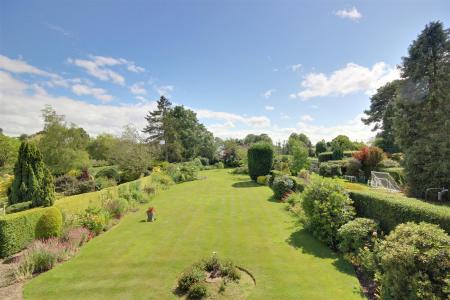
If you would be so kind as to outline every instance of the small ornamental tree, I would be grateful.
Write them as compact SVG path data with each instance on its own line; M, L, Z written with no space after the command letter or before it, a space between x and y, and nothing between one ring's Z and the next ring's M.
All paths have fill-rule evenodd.
M11 191L8 196L9 205L22 202L31 201L32 206L49 206L53 205L55 197L54 194L54 190L53 178L50 172L43 162L42 156L35 144L25 141L20 146L18 159L15 165L14 172L14 180L11 187Z
M264 143L255 144L250 147L248 151L248 166L249 174L252 180L256 180L258 176L263 176L269 174L272 167L273 161L273 149L271 145Z

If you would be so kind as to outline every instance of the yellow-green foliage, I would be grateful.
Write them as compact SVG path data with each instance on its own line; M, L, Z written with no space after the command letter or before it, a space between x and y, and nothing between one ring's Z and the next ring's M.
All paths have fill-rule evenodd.
M258 176L257 179L257 183L261 185L265 185L267 180L267 177L265 176Z
M20 251L36 238L36 226L43 214L51 208L35 208L29 210L0 217L0 257L5 257Z
M60 235L62 230L62 215L59 209L55 207L51 207L43 213L43 214L36 225L36 238L43 238L56 237Z

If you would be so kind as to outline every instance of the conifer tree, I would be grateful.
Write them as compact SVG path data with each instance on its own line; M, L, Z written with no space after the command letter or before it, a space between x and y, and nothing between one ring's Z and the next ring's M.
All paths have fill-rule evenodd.
M15 165L14 172L14 178L8 198L9 205L22 202L31 201L33 207L40 206L51 206L54 202L54 190L53 179L51 174L43 162L42 156L35 144L26 141L21 144L19 151L18 159Z

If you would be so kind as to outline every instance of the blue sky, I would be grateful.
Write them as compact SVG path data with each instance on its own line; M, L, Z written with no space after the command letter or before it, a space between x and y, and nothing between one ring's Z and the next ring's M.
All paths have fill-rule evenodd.
M40 109L46 104L52 105L57 111L95 135L102 132L119 133L123 125L131 123L140 128L144 125L144 116L161 94L167 95L174 103L184 105L196 111L200 120L217 135L223 137L242 137L249 133L267 132L276 140L282 140L293 132L304 132L314 141L324 138L328 140L342 132L357 140L369 140L374 134L359 121L363 110L369 107L369 96L382 84L399 76L397 68L410 43L430 21L441 20L446 27L450 27L450 1L190 1L7 1L0 2L0 126L8 134L32 133L42 128Z

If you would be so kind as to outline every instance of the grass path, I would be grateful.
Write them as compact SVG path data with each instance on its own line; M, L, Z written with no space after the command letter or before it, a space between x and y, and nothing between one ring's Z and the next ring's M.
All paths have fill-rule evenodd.
M154 199L151 205L157 208L157 221L153 223L144 223L146 206L141 211L127 216L115 228L85 245L76 257L52 270L33 279L25 285L24 293L25 299L176 299L172 291L181 272L191 264L215 251L223 258L229 258L250 271L255 276L257 284L250 294L249 299L361 299L358 281L351 267L296 225L294 218L285 211L285 205L270 201L271 193L269 188L252 184L247 176L231 175L226 169L201 172L206 179L173 186Z

